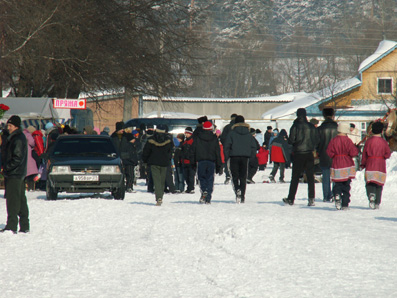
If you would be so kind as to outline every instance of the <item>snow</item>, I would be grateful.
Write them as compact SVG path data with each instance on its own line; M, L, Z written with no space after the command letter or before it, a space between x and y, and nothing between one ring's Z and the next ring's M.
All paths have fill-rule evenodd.
M212 205L200 205L198 187L195 194L166 194L161 208L154 205L154 196L146 192L143 180L138 180L137 193L127 194L124 201L112 200L110 194L93 195L61 194L58 201L46 201L44 192L39 191L27 193L30 211L31 233L14 235L9 233L0 233L0 243L3 254L0 269L1 298L30 297L394 297L396 293L397 203L395 199L397 176L397 153L388 162L388 175L380 210L369 210L365 193L363 172L359 172L352 184L352 200L349 211L337 211L333 204L322 202L321 183L316 184L316 207L307 207L307 186L300 183L294 206L284 206L281 199L287 195L289 184L277 184L261 183L271 171L270 167L254 176L255 184L248 185L245 204L234 204L232 185L223 185L224 177L217 175ZM6 217L5 199L0 199L0 228L5 227ZM286 179L290 178L291 170L286 170Z

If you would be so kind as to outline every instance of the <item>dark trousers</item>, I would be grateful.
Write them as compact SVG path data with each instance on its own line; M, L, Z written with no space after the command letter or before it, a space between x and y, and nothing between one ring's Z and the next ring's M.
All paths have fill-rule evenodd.
M368 199L370 195L371 194L375 194L376 198L375 200L375 204L380 205L381 201L382 194L383 188L383 186L375 183L368 183L367 185L366 183L366 188Z
M187 185L187 187L186 191L193 191L195 187L194 188L195 182L195 171L191 165L183 165L183 173L186 185Z
M184 190L184 181L183 170L181 166L176 166L175 168L174 177L175 185L176 189L183 193Z
M155 165L151 165L150 168L151 168L151 172L153 179L155 193L156 201L163 198L165 186L167 167L164 167Z
M258 161L256 156L249 158L248 169L248 179L252 180L254 176L258 170Z
M129 188L133 189L134 175L135 175L134 170L135 166L133 165L125 165L124 168L124 172L126 179L126 189L130 189Z
M30 230L29 217L29 211L26 198L25 191L25 183L23 178L16 178L8 177L5 181L5 188L7 192L6 197L7 213L8 215L7 220L7 224L5 229L15 231L17 231L19 221L20 230Z
M269 176L272 176L274 178L277 173L277 172L280 167L280 175L279 179L282 180L284 180L285 167L285 163L275 162L273 164L273 169Z
M351 181L351 179L348 180L343 182L335 182L333 189L333 192L334 196L339 194L342 200L342 207L346 207L349 205L350 201L350 193L351 185L350 187Z
M230 160L230 170L232 178L233 186L235 193L239 190L241 191L242 198L245 198L246 187L246 183L248 172L248 162L249 158L247 157L231 157Z
M148 165L146 168L146 178L147 190L148 192L152 192L153 194L154 190L154 186L153 179L151 171L151 166Z
M166 189L170 192L175 193L175 186L173 180L173 171L171 165L167 167L166 176L165 185L165 189Z
M293 202L295 198L300 178L304 170L306 173L308 185L308 198L310 199L315 198L315 194L314 171L314 157L312 152L309 153L299 154L294 154L294 160L292 168L292 174L290 186L289 190L288 199Z
M206 198L206 202L211 202L211 200L213 189L214 184L215 166L215 162L206 160L203 160L198 162L197 170L197 174L201 191L204 192L206 191L208 194Z

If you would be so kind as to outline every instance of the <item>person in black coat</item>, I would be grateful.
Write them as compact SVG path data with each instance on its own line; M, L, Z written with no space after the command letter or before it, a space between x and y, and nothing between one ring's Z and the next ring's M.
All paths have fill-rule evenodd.
M256 154L257 152L260 148L261 147L257 139L256 138L256 131L254 128L250 128L250 132L254 139L256 143L257 149L255 152L256 153L249 158L248 169L247 183L250 184L255 184L254 180L253 182L253 177L254 177L257 171L259 166L258 161Z
M213 132L213 124L209 121L203 122L203 131L198 134L194 139L192 148L193 154L193 162L197 164L197 174L201 192L200 203L210 204L212 196L214 181L214 174L220 172L222 164L220 152L219 140Z
M230 123L225 126L222 131L222 133L220 137L220 140L223 146L223 148L225 144L228 136L231 131L233 126L235 123L235 119L237 115L238 114L233 113L230 117L231 119ZM227 163L228 162L225 162L224 167L224 171L226 178L224 184L228 184L230 181L231 180L230 175L229 167Z
M293 162L291 182L288 197L283 199L283 202L293 206L298 186L300 176L305 171L307 176L308 184L308 206L314 206L315 191L314 176L314 152L318 143L318 136L317 131L313 124L307 121L306 110L300 107L297 111L297 117L290 129L289 140L293 147L294 162Z
M10 134L5 141L3 156L3 172L5 179L7 214L7 223L5 228L0 231L3 232L8 230L13 232L16 235L19 222L20 232L26 233L30 231L29 212L25 191L25 179L27 172L27 163L28 155L26 138L21 129L21 120L19 116L13 115L7 120L7 129Z
M317 149L318 155L319 153L320 165L319 163L322 173L322 179L323 201L326 202L332 202L333 193L331 190L331 184L330 169L332 164L332 160L326 152L329 142L338 134L337 130L338 124L333 120L334 116L334 108L324 108L322 112L325 120L317 129L319 137L319 143Z
M239 115L235 117L235 123L233 126L231 131L228 136L224 146L224 150L225 160L230 162L230 169L233 183L233 187L236 195L236 203L244 203L245 201L246 182L248 169L248 164L249 158L255 154L257 149L257 142L250 132L250 126L246 124L243 116Z
M112 133L111 138L115 146L118 151L123 164L123 168L126 179L126 188L127 192L133 192L134 171L134 167L135 167L137 163L136 150L133 144L129 141L133 140L133 135L129 133L127 134L124 130L124 122L116 122L116 130Z
M165 186L167 167L169 167L171 163L172 154L173 146L172 140L166 132L166 127L160 123L157 127L153 136L148 139L144 147L142 155L143 162L147 164L150 168L153 180L156 200L158 207L162 204Z

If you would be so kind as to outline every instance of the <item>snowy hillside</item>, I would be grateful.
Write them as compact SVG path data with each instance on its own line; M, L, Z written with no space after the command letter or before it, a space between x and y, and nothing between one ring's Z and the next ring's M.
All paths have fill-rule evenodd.
M44 192L28 192L32 233L15 235L7 233L0 234L0 244L3 256L0 267L0 298L29 297L243 297L392 297L396 296L397 266L397 203L395 194L397 178L397 155L395 152L388 164L388 176L380 210L369 210L361 171L352 185L352 202L348 211L337 211L333 204L322 202L321 184L316 184L316 207L307 207L307 185L300 183L295 206L285 206L280 200L287 195L289 184L260 183L270 172L270 167L254 176L256 184L248 186L245 204L234 204L232 185L223 185L224 177L217 176L212 205L200 205L198 187L195 194L165 195L163 206L155 207L153 195L146 192L143 181L139 180L136 193L126 195L125 201L115 201L107 194L93 196L61 194L59 201L46 201ZM6 217L5 199L0 199L0 228L5 227ZM287 169L286 181L292 172Z

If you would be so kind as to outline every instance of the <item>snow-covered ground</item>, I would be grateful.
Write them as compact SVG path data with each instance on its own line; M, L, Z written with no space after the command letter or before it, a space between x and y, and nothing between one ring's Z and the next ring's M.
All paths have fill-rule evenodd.
M224 177L217 176L212 205L200 205L198 187L195 194L165 195L163 206L155 207L153 194L146 193L143 180L139 180L136 193L127 194L124 201L115 201L107 194L93 196L83 195L61 194L59 201L46 201L44 192L28 192L31 226L31 233L14 235L7 233L0 234L1 259L0 264L0 298L29 297L397 297L397 203L396 199L397 157L396 152L388 163L388 177L380 210L369 210L365 191L363 173L359 172L352 185L352 200L349 211L337 211L333 204L322 202L321 184L316 184L316 207L307 207L307 185L300 183L295 206L285 206L280 200L287 195L289 184L260 183L270 172L269 168L255 176L256 184L248 186L245 204L235 204L231 185L223 185ZM4 228L6 221L5 199L0 199L0 228ZM287 169L286 178L290 177L291 171Z

